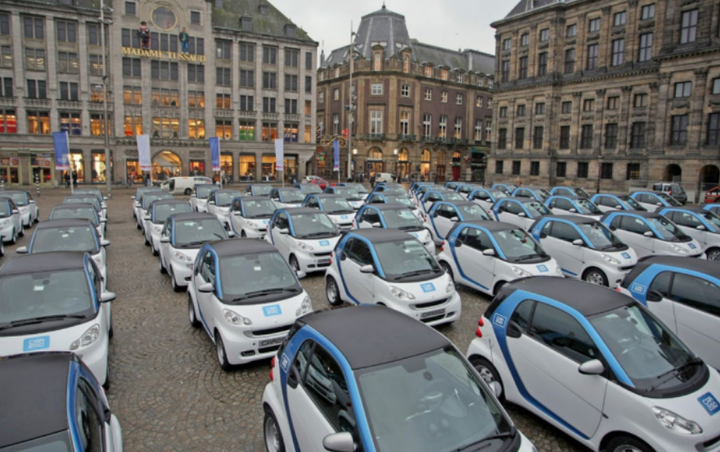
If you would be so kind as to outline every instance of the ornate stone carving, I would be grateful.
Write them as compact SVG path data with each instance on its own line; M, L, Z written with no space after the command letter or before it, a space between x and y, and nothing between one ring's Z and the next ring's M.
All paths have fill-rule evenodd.
M137 158L138 157L138 153L137 149L126 149L124 152L125 156L128 157L133 157Z
M651 91L656 92L659 90L659 84L656 82L651 82L649 85Z
M203 158L206 156L207 152L204 151L192 150L190 151L189 152L189 157L192 158Z
M573 95L574 98L578 99L582 97L582 92L574 92Z
M623 93L628 93L632 92L633 87L631 86L623 86L621 89Z
M606 89L600 89L596 90L597 97L604 97L606 93Z

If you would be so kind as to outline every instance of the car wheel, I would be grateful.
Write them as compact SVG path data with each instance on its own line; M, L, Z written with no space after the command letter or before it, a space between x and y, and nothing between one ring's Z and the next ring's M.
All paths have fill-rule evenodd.
M184 193L186 196L190 196L192 193L192 189L188 188L186 188L184 192Z
M136 228L139 230L142 230L142 226L141 228L140 224L136 224Z
M713 261L720 260L720 249L716 248L707 251L706 256L707 254L707 259Z
M241 235L240 233L241 238L246 238L247 236L246 232L243 230L241 230Z
M152 248L152 255L154 256L158 256L158 250L156 250L154 246L150 247Z
M102 385L103 389L106 391L110 390L111 382L109 371L109 364L108 362L108 367L106 367L106 376L105 381Z
M498 399L504 402L504 395L505 393L503 384L501 379L499 373L492 363L491 363L486 359L478 356L474 356L469 360L485 383L489 386L494 382L500 384L502 391Z
M193 328L197 328L200 327L200 323L197 318L196 315L193 302L190 294L188 292L188 315L190 324Z
M18 231L18 237L23 237L25 235L24 230L24 226L21 225L21 227Z
M176 278L173 272L169 270L168 272L170 276L172 288L174 292L180 292L184 289L177 282Z
M300 271L300 268L299 263L297 259L294 255L291 255L289 259L289 263L292 269L296 272Z
M343 301L342 301L337 283L333 277L328 277L326 283L326 294L328 302L331 306L337 306L341 305Z
M27 224L23 224L23 228L27 229L31 228L33 222L31 217Z
M221 336L217 331L215 334L215 341L217 358L221 368L225 371L229 371L232 367L227 359L227 355L225 350L223 341Z
M443 261L439 263L440 267L446 272L454 283L454 275L452 270L449 264Z
M653 449L639 439L629 436L621 435L610 440L605 448L606 452L654 452Z
M4 244L3 244L1 240L0 241L0 257L4 256L5 252Z
M583 280L592 284L603 286L608 286L608 281L606 275L599 269L592 268L587 270L583 276Z
M147 246L151 246L151 244L149 240L148 241L147 237L145 237L145 245Z
M160 256L159 261L159 270L161 274L165 274L168 272L163 264L162 256Z
M274 414L271 409L267 409L264 416L263 429L266 448L267 452L284 452L285 450L283 439Z
M38 212L35 217L34 219L34 223L39 223L39 212Z

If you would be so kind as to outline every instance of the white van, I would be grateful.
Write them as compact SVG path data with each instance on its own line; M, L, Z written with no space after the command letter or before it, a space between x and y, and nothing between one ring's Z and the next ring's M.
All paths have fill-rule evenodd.
M189 177L173 177L163 182L160 187L163 191L175 194L191 195L195 185L198 184L212 184L213 182L210 178L199 176Z
M379 183L392 183L393 181L393 177L391 173L385 173L377 172L375 180L376 184Z

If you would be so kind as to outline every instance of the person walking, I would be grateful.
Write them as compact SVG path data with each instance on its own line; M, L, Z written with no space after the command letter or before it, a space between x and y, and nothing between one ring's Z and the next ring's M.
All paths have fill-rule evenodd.
M370 180L371 188L373 189L375 188L376 178L374 171L370 176Z
M64 178L66 189L69 188L70 188L71 176L69 171L65 171Z
M190 53L189 52L189 36L187 32L185 27L183 27L181 32L179 35L179 40L181 44L181 53L186 54Z
M72 173L72 181L73 187L77 187L77 183L78 175L76 170L73 170Z

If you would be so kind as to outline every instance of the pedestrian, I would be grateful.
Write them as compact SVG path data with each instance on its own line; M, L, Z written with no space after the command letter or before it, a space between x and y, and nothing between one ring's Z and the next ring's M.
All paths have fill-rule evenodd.
M519 176L518 178L517 176L515 183L515 184L517 187L521 187L522 185L522 181Z
M189 53L189 36L187 32L185 27L183 27L181 32L179 35L179 40L181 44L181 51L184 55Z
M375 188L376 178L374 171L370 176L370 180L371 188L373 189Z
M77 187L77 183L78 175L75 169L74 171L73 169L72 174L72 181L73 187Z
M145 176L145 184L148 188L151 184L150 174L148 172Z
M142 21L141 26L138 30L138 34L141 40L141 49L150 49L150 34L148 26L146 21Z
M70 188L70 184L71 178L70 173L69 171L65 171L64 178L66 189L69 188Z

